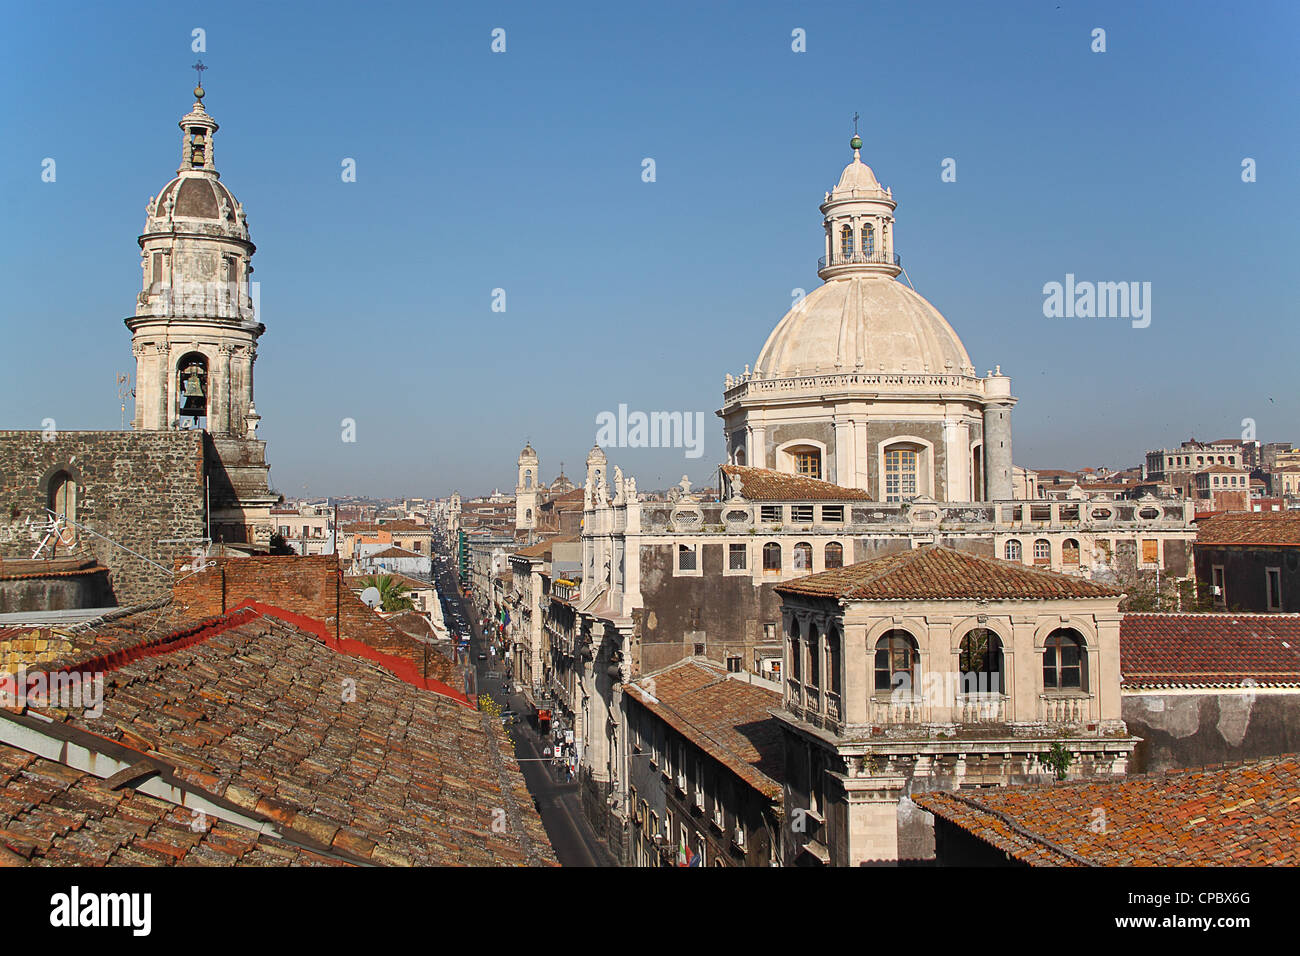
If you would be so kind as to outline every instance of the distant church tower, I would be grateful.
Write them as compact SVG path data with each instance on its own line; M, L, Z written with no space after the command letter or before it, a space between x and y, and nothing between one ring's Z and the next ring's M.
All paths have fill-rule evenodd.
M539 478L540 468L538 456L529 442L518 457L518 477L516 489L516 530L534 530L537 525L537 514L539 495Z
M252 244L243 207L221 181L214 162L213 141L219 126L203 107L204 91L201 84L194 89L195 103L179 124L182 131L181 164L175 177L147 202L145 230L138 240L142 253L142 283L134 314L126 319L137 364L133 427L138 430L201 428L208 433L210 518L213 540L266 546L271 538L269 507L279 499L269 491L269 469L265 462L265 443L255 439L259 419L253 399L253 373L257 341L266 328L257 321L250 285Z

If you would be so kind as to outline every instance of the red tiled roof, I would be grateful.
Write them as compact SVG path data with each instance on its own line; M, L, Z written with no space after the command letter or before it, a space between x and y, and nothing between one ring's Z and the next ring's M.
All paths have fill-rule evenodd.
M323 846L313 850L222 818L210 817L196 830L194 812L129 787L113 788L105 779L0 743L0 865L109 866L260 866L343 865L351 861ZM276 821L252 811L245 814L272 825Z
M722 465L721 470L730 480L738 479L741 485L740 494L744 499L755 501L786 501L825 500L829 501L872 500L871 495L863 490L840 486L829 482L770 469L731 465Z
M1245 545L1300 546L1300 511L1294 512L1240 512L1220 513L1197 522L1197 545Z
M623 687L638 703L655 714L710 756L725 766L753 788L772 800L780 800L783 761L781 735L775 720L767 711L780 706L782 695L763 687L727 677L726 671L716 665L690 660Z
M934 791L912 797L925 810L956 825L1021 862L1039 866L1225 866L1300 865L1300 756L1293 754L1220 767L1173 771L1119 779L956 792Z
M782 583L774 588L778 594L866 601L877 600L956 600L977 599L1000 600L1091 598L1119 597L1119 591L1083 578L1029 567L1016 562L985 557L934 545L928 545Z
M382 551L370 554L369 558L426 558L424 554L397 547L391 547Z
M0 580L11 580L76 576L104 572L108 569L99 564L94 557L67 557L63 558L27 559L0 558Z
M243 608L183 634L149 634L138 621L140 643L106 662L64 661L69 670L105 669L104 714L96 719L74 710L45 710L54 722L47 734L80 734L84 747L125 750L136 756L114 758L130 764L159 762L203 795L312 838L325 851L351 860L426 865L519 865L555 862L503 728L484 714L373 665L377 653L354 642L331 641L325 627L305 631L295 615L272 608ZM97 856L113 852L97 831L84 834Z
M521 548L510 555L510 557L535 558L543 558L550 554L551 548L551 540L547 539L526 547Z
M1122 682L1124 688L1275 686L1300 687L1300 614L1224 614L1127 614L1121 619L1120 640Z

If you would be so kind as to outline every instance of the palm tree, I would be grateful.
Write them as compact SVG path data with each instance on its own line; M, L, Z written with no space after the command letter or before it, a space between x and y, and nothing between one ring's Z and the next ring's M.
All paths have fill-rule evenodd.
M386 612L393 612L414 609L414 602L408 595L409 588L390 575L372 575L361 582L366 587L375 587L380 593L380 608Z

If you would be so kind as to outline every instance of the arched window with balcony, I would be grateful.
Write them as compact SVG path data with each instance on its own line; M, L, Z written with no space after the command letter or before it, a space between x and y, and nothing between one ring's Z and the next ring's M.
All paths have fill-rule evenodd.
M763 571L780 571L782 566L781 561L781 546L775 542L769 542L764 545L762 551Z
M875 234L873 226L869 224L863 224L861 236L861 250L864 256L869 258L874 254L875 244Z
M825 566L827 570L836 569L843 567L843 546L838 542L830 542L825 547Z
M959 667L962 694L1001 694L1005 686L1004 663L1001 639L992 630L977 627L968 632L963 638L959 647Z
M841 255L843 260L850 261L853 255L853 231L850 225L846 224L841 228Z
M887 694L894 692L909 694L918 689L918 676L919 650L915 639L905 630L893 629L878 639L875 650L873 687L876 694Z
M1045 690L1068 691L1087 691L1087 669L1086 646L1083 636L1073 628L1058 628L1050 633L1045 642L1043 660Z
M1004 548L1004 555L1006 560L1013 561L1022 561L1022 546L1020 541L1015 539L1006 541Z
M806 542L799 542L794 546L793 555L793 566L794 570L806 573L811 573L813 569L813 555L811 543Z

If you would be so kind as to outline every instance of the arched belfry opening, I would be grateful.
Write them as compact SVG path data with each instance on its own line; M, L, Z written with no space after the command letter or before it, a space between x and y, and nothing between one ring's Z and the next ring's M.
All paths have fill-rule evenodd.
M177 418L185 425L202 428L207 425L210 390L207 358L202 353L192 352L183 356L178 363L176 373L177 378L176 393L178 397Z

